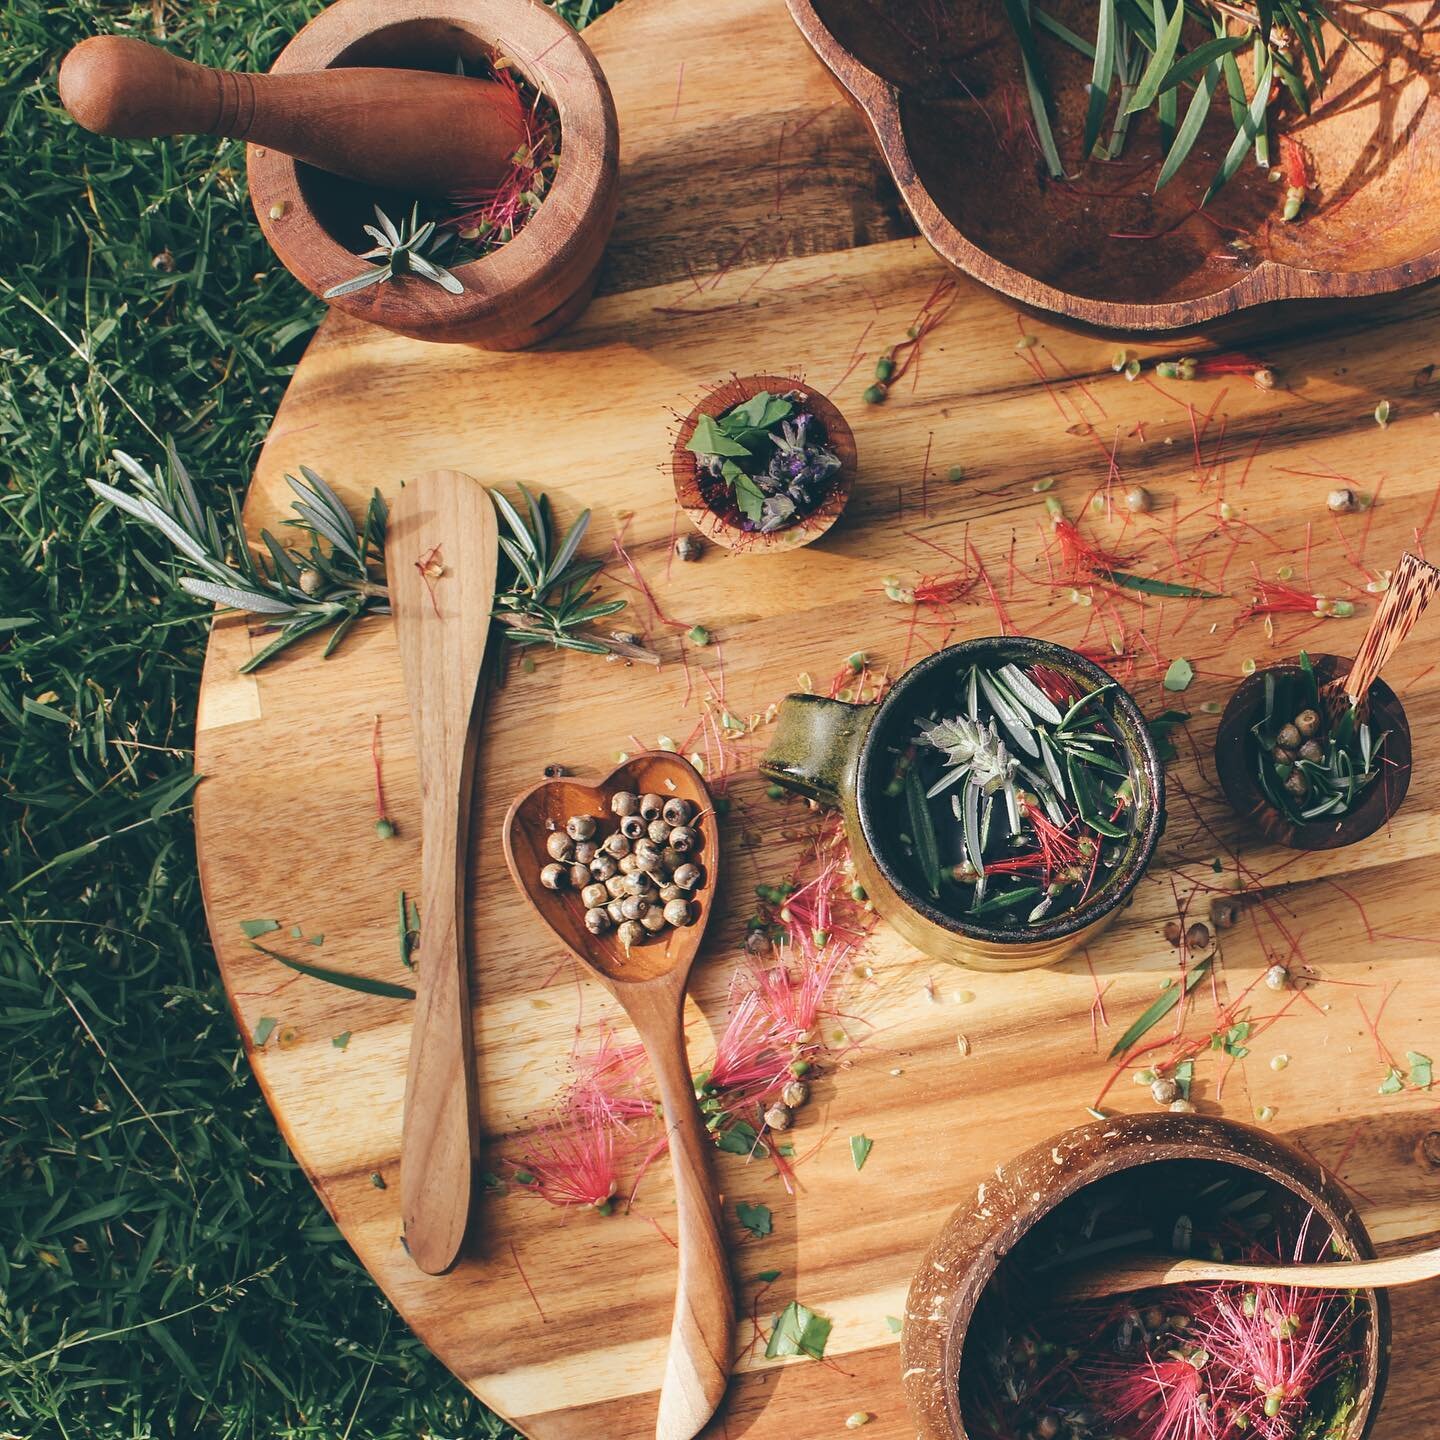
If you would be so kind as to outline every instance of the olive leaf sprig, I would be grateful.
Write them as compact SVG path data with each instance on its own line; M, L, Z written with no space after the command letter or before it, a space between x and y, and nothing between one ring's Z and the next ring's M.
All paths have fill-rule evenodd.
M309 540L307 549L295 550L264 529L260 532L265 554L245 542L238 495L232 494L228 516L202 502L172 442L167 445L167 465L149 474L141 463L118 449L113 458L133 482L135 494L94 479L86 482L101 499L160 533L175 550L179 563L191 573L179 577L179 588L190 596L254 615L280 634L241 666L242 673L252 671L300 639L333 626L324 654L331 654L357 620L366 614L389 613L388 590L373 573L382 563L388 509L378 490L373 493L358 527L340 497L316 472L302 465L300 478L285 476L295 494L293 519L285 522ZM141 555L139 560L162 584L174 582Z
M1092 61L1081 157L1115 159L1121 154L1132 115L1152 109L1157 112L1165 154L1154 188L1158 190L1172 179L1197 142L1222 84L1236 134L1201 203L1208 202L1235 173L1252 147L1258 165L1271 165L1267 116L1273 89L1283 85L1302 114L1309 114L1312 95L1324 91L1325 25L1334 24L1322 0L1253 0L1253 5L1221 0L1097 0L1094 39L1086 40L1029 0L1002 0L1017 40L1038 141L1051 176L1059 179L1066 173L1050 123L1054 103L1037 39L1042 30ZM1238 54L1253 52L1254 85L1248 96L1239 67ZM1101 140L1112 97L1116 99L1109 140Z
M498 488L490 491L498 512L511 533L498 542L512 569L507 581L497 594L495 617L505 628L505 638L515 645L539 645L644 661L658 665L660 657L624 632L605 634L594 628L596 622L624 610L626 600L596 601L597 589L588 583L604 568L602 559L576 560L576 556L592 515L587 508L576 518L557 545L552 547L553 518L547 495L534 496L523 484L519 489L527 510L524 516Z

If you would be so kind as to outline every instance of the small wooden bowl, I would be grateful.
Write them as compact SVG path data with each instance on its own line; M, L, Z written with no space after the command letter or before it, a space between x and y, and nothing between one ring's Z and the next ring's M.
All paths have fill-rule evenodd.
M1390 732L1379 755L1383 772L1354 810L1340 818L1321 817L1302 825L1291 822L1267 800L1255 779L1252 728L1262 714L1266 673L1293 675L1300 673L1297 661L1254 672L1239 685L1222 715L1215 742L1216 770L1225 794L1233 809L1268 841L1302 851L1340 848L1364 839L1376 832L1398 811L1408 791L1412 768L1411 734L1403 706L1391 688L1378 678L1372 685L1369 697L1370 722L1376 734ZM1350 660L1321 653L1310 657L1322 691L1327 682L1349 673Z
M1077 164L1091 61L1043 32L1036 31L1055 106L1054 133L1075 184L1051 181L1028 134L1029 112L1019 49L1002 5L896 6L881 0L787 0L793 18L849 99L865 115L896 185L923 235L947 262L1024 304L1096 329L1155 332L1189 329L1268 302L1369 297L1396 291L1440 275L1440 114L1429 100L1440 36L1423 7L1337 7L1337 20L1359 45L1333 44L1326 67L1326 89L1307 118L1286 127L1306 149L1315 186L1298 223L1280 221L1285 190L1249 159L1202 213L1195 208L1235 133L1222 99L1176 178L1156 195L1148 193L1162 154L1155 115L1135 115L1120 161ZM1087 38L1095 32L1094 0L1056 0L1046 11Z
M1262 1131L1217 1118L1162 1113L1151 1116L1122 1116L1081 1126L1036 1146L1001 1166L950 1217L917 1266L907 1297L901 1343L902 1384L919 1440L968 1440L960 1405L959 1382L967 1336L978 1304L1004 1256L1040 1220L1083 1188L1121 1172L1133 1171L1139 1184L1145 1167L1161 1162L1202 1161L1252 1175L1293 1195L1297 1220L1310 1210L1339 1239L1349 1258L1370 1259L1374 1253L1366 1228L1338 1181L1308 1155ZM1355 1296L1364 1316L1357 1404L1337 1440L1365 1440L1376 1418L1387 1380L1391 1312L1385 1291L1366 1290Z
M369 65L452 71L458 57L470 64L507 55L526 80L553 104L560 120L561 158L551 191L520 233L489 256L452 268L465 293L454 296L433 283L406 277L327 302L349 315L410 337L504 350L533 346L575 319L590 298L617 206L618 126L610 90L590 50L570 26L535 0L410 0L398 9L393 0L337 0L295 35L272 67L276 73L306 72L336 66ZM292 274L317 296L366 267L357 252L368 247L360 225L373 222L373 202L398 221L410 211L410 196L382 194L315 169L278 152L249 146L247 163L252 203L266 238ZM461 138L444 134L435 143L454 144Z
M769 553L795 549L812 543L832 527L847 504L856 476L857 452L853 432L836 406L821 391L791 376L752 375L734 378L715 387L685 418L676 436L672 454L672 469L677 502L699 531L725 548ZM775 394L798 391L824 427L828 444L843 463L823 504L801 519L781 529L767 533L746 530L715 513L705 502L699 484L698 458L686 448L702 413L716 418L764 390Z

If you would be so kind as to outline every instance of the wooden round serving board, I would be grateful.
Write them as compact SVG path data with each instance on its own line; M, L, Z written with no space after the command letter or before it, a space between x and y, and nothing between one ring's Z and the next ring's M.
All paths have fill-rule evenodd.
M1377 1094L1386 1070L1364 1021L1398 982L1380 1031L1393 1051L1440 1055L1435 869L1440 860L1440 693L1430 616L1388 677L1403 696L1415 735L1416 781L1391 830L1350 851L1296 856L1245 841L1218 793L1208 747L1244 659L1294 653L1305 616L1236 625L1255 563L1270 577L1311 532L1314 589L1363 583L1344 546L1375 568L1392 565L1430 520L1437 424L1428 387L1440 297L1416 294L1365 329L1275 333L1263 352L1290 388L1260 392L1243 376L1153 387L1111 373L1112 347L1031 321L968 281L884 407L860 403L878 351L900 340L947 271L908 233L868 140L776 0L627 0L587 33L615 91L623 142L621 211L600 294L578 325L542 350L504 355L412 342L331 315L296 371L257 468L246 523L274 528L289 508L284 473L309 463L358 508L374 485L392 496L409 475L450 466L491 485L545 488L565 519L593 507L592 554L619 534L669 617L709 627L718 643L700 650L654 618L637 591L631 618L665 657L661 670L548 652L492 694L484 726L473 845L472 990L485 1167L501 1174L567 1083L570 1045L616 1009L534 921L506 873L499 828L509 800L555 762L593 780L626 751L693 731L713 686L736 716L760 715L808 672L821 688L854 649L895 670L939 641L996 631L982 586L945 627L883 597L881 578L951 572L969 537L1020 631L1102 645L1095 612L1046 584L1043 479L1095 536L1162 555L1161 531L1228 597L1206 604L1135 596L1115 602L1147 636L1131 685L1146 711L1190 710L1158 864L1088 958L1029 974L978 974L924 961L881 928L844 993L847 1030L795 1132L800 1193L790 1198L766 1165L718 1155L741 1315L768 1318L793 1297L834 1320L826 1361L765 1361L742 1318L738 1370L709 1435L771 1440L841 1434L848 1415L868 1411L876 1440L907 1438L894 1330L912 1267L950 1208L1004 1158L1082 1119L1109 1071L1108 1049L1176 969L1160 930L1181 895L1236 863L1269 873L1268 903L1323 979L1237 1061L1206 1053L1197 1066L1197 1103L1243 1120L1273 1106L1271 1125L1341 1171L1383 1250L1434 1240L1440 1185L1440 1118L1428 1093ZM668 1167L651 1167L630 1214L561 1213L513 1186L480 1197L474 1240L456 1271L435 1279L417 1271L400 1242L398 1162L408 1006L295 977L248 946L240 921L276 918L273 947L325 965L398 981L397 897L419 891L419 804L408 711L391 624L364 622L328 661L306 644L248 677L236 669L264 641L232 616L216 622L205 667L197 748L197 830L209 923L242 1034L279 1022L251 1059L286 1138L349 1242L416 1331L475 1392L538 1440L638 1440L652 1434L675 1282ZM856 431L861 473L842 523L804 551L671 561L670 429L710 384L732 372L797 373L838 400ZM764 724L737 748L721 901L695 975L690 1044L695 1069L709 1062L756 882L781 879L811 818L799 803L767 800L752 766L768 736ZM1431 1296L1398 1296L1394 1376L1376 1440L1419 1434L1430 1413L1440 1322ZM1290 946L1253 905L1188 1022L1196 1031ZM1117 447L1125 479L1156 494L1155 515L1127 528L1085 510ZM1333 522L1324 503L1331 470L1382 496L1369 513ZM392 840L376 837L370 739L378 714ZM1348 654L1363 634L1365 605L1307 643ZM737 1200L771 1206L775 1233L757 1241L734 1223ZM1161 690L1164 665L1183 653L1198 677L1183 696ZM1107 1104L1140 1109L1149 1096L1123 1076ZM857 1174L847 1138L864 1133L875 1147ZM1256 1020L1285 1003L1261 988ZM1382 396L1393 405L1388 429L1370 417ZM1091 1037L1097 983L1108 1022ZM757 1273L781 1272L757 1304Z

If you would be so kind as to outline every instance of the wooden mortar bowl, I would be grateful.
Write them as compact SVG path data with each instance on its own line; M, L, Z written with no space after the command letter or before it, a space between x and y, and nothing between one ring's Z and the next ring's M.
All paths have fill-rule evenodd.
M852 428L828 397L797 378L773 375L754 375L732 379L713 388L685 417L675 438L672 454L672 470L677 501L698 531L725 548L766 553L785 551L811 544L833 526L848 502L857 471L857 450ZM805 517L781 529L767 533L743 529L710 509L699 490L697 457L686 449L702 413L717 417L765 390L777 394L798 390L823 426L830 446L843 464L824 503Z
M1363 840L1384 826L1399 809L1408 791L1412 768L1412 743L1407 717L1398 696L1380 679L1373 681L1369 697L1369 716L1374 734L1390 731L1380 755L1383 772L1354 810L1342 817L1322 817L1297 826L1267 801L1255 777L1251 730L1263 711L1265 673L1299 674L1298 662L1289 662L1257 671L1242 682L1226 706L1216 735L1215 758L1218 777L1231 807L1269 842L1300 850L1336 849ZM1317 682L1322 691L1328 681L1346 676L1351 661L1331 654L1311 655Z
M892 176L923 235L950 264L1028 306L1096 329L1152 332L1190 329L1268 302L1378 296L1440 275L1440 108L1432 103L1430 76L1440 58L1440 32L1423 0L1406 0L1372 11L1341 3L1334 18L1379 65L1333 37L1325 91L1310 116L1287 127L1308 153L1315 182L1299 222L1280 221L1285 189L1248 159L1201 215L1192 213L1234 135L1223 95L1180 173L1156 197L1138 195L1158 172L1161 151L1154 113L1135 115L1119 161L1077 163L1090 61L1039 31L1040 53L1049 77L1055 137L1073 185L1051 180L1027 132L1029 108L1017 44L1000 4L943 7L954 23L940 34L923 16L939 7L893 6L882 0L786 0L796 23L853 104L865 115ZM1088 39L1095 33L1094 0L1059 0L1046 10ZM1248 51L1242 69L1251 85Z
M407 276L328 302L348 315L416 339L468 344L495 350L521 349L545 339L573 320L589 301L617 206L618 126L610 90L590 50L571 27L536 0L406 0L337 0L295 35L272 67L275 73L306 72L337 66L385 66L452 71L458 55L469 63L507 55L524 78L552 104L559 118L561 156L551 191L520 233L489 256L452 268L465 293L454 296L432 283ZM366 267L357 252L370 248L360 226L373 221L372 202L397 221L410 213L411 197L372 191L272 151L249 145L247 164L252 203L267 240L292 274L317 296ZM435 143L455 144L457 136L443 135Z
M1336 1179L1305 1153L1257 1129L1217 1118L1161 1113L1150 1116L1126 1116L1085 1124L1038 1145L1002 1166L953 1212L919 1263L908 1292L901 1342L902 1384L919 1440L967 1440L957 1390L965 1341L979 1300L1003 1258L1038 1221L1079 1190L1111 1175L1162 1161L1207 1160L1250 1172L1292 1193L1300 1214L1311 1207L1355 1260L1374 1257L1365 1226ZM1385 1387L1390 1345L1390 1307L1385 1291L1366 1290L1356 1296L1367 1309L1358 1402L1341 1440L1364 1440L1373 1425Z

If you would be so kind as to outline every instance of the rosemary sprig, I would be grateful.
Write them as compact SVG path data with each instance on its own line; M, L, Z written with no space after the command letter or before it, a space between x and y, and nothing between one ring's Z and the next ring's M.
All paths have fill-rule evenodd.
M1015 32L1041 151L1052 177L1062 178L1066 170L1053 140L1050 115L1054 105L1036 34L1041 29L1092 61L1081 159L1118 157L1130 116L1153 108L1158 114L1165 154L1154 189L1166 185L1193 149L1223 79L1236 136L1205 194L1203 205L1234 175L1249 148L1262 166L1270 162L1267 113L1275 83L1285 88L1302 114L1309 112L1312 94L1324 92L1325 26L1334 22L1322 0L1254 0L1253 5L1203 0L1099 0L1093 44L1025 0L1004 0L1004 9ZM1252 93L1247 96L1236 59L1237 51L1253 50L1255 78ZM1188 86L1194 93L1178 126L1180 93ZM1102 127L1115 98L1112 137L1102 141ZM1187 38L1186 32L1197 28L1202 39Z
M437 233L434 219L420 223L418 201L410 215L397 226L377 204L373 206L378 226L365 225L361 228L377 243L358 258L377 262L360 274L333 286L324 293L324 299L333 299L409 275L432 282L452 294L463 294L463 284L437 261L434 256L455 238L452 231Z
M295 518L286 522L308 539L308 550L292 550L268 531L260 532L265 555L245 543L238 495L232 494L228 517L202 502L172 442L167 443L167 466L149 475L138 461L121 451L114 452L115 463L133 480L135 494L97 480L86 482L100 498L160 533L174 547L179 564L192 573L180 576L179 587L193 597L254 615L280 635L240 666L242 673L252 671L303 637L333 626L324 654L331 654L352 625L365 614L389 613L388 591L371 571L382 564L387 508L377 489L371 496L363 523L357 526L339 495L315 472L302 465L300 478L285 476L295 494ZM139 561L162 584L175 583L142 556Z
M519 489L527 511L524 516L499 489L491 489L492 498L511 535L500 537L500 546L511 566L511 574L497 594L495 617L505 628L505 638L515 645L541 645L643 661L659 665L659 656L623 633L604 634L594 628L595 622L624 610L626 600L596 601L597 589L588 584L604 566L600 559L577 561L576 556L592 515L588 509L581 512L557 545L552 548L553 518L547 496L536 497L522 484Z

